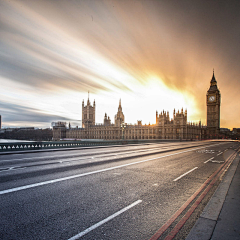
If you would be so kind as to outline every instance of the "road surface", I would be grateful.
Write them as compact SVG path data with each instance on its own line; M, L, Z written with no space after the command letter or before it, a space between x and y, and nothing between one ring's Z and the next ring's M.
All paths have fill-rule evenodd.
M175 231L174 239L185 238L196 218L189 218L185 227L177 230L173 228L195 203L188 199L200 196L208 185L206 183L221 167L225 166L240 146L239 142L205 141L199 142L179 142L130 145L98 147L61 151L53 151L4 155L0 155L0 201L1 205L0 212L1 219L0 224L0 239L32 240L37 239L62 239L66 240L81 239L119 239L123 240L142 239L172 239L167 237L171 231ZM204 198L199 205L204 204ZM220 180L216 180L216 185Z

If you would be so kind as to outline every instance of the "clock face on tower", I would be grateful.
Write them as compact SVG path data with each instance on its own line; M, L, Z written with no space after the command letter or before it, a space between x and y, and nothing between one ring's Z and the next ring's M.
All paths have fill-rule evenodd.
M210 102L216 101L215 100L215 96L211 96L208 98Z

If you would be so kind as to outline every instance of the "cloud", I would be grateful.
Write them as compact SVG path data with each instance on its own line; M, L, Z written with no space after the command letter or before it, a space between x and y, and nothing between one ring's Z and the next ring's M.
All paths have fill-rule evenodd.
M234 97L235 101L231 103L233 108L238 109L239 94L234 91L240 87L240 72L239 68L240 56L240 28L239 1L212 1L188 0L159 1L155 0L143 1L103 1L99 0L87 1L67 1L61 0L57 2L48 0L44 1L31 0L27 1L8 1L0 0L0 76L5 79L9 79L23 85L32 87L36 90L46 90L57 91L61 88L83 93L89 90L96 94L105 94L109 92L113 94L126 92L130 94L141 95L137 93L138 86L147 86L153 77L164 83L170 89L195 96L196 106L200 113L196 116L205 120L205 95L210 81L213 68L215 68L217 80L222 94L222 98L226 100L230 95ZM230 113L227 105L222 105L221 113L225 120ZM225 122L231 121L231 126L235 123L229 118ZM153 105L157 99L151 99ZM232 118L237 119L236 112ZM3 93L5 88L1 86Z
M31 124L36 123L42 123L42 125L50 127L50 123L54 121L69 121L70 119L65 118L61 116L53 115L42 112L37 109L28 107L21 106L21 105L4 102L0 102L0 112L2 116L3 127L4 126L11 126L15 121L18 122L18 126L24 126L26 122L27 123Z
M21 5L21 7L16 3L11 6L11 12L7 4L3 4L3 8L5 7L9 11L4 11L1 20L1 42L0 46L1 54L1 66L2 76L26 84L40 88L46 88L52 85L60 86L71 89L78 89L85 92L87 89L102 90L108 90L112 88L116 88L129 89L121 82L116 79L112 81L111 71L114 66L107 66L103 59L95 53L85 44L72 38L65 33L64 30L53 24L25 6ZM100 74L99 68L104 71Z

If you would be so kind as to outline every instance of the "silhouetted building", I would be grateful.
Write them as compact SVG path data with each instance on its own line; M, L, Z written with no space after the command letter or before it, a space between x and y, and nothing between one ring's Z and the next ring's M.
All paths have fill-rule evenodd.
M125 123L125 117L122 110L121 99L119 102L118 110L115 116L114 124L112 124L110 119L105 112L103 124L95 124L95 99L92 106L88 96L87 105L84 107L84 99L82 103L82 128L71 128L67 129L65 125L53 128L53 139L58 140L62 138L66 135L66 138L71 139L104 139L108 140L121 139L190 139L197 139L216 138L220 137L219 133L220 127L220 92L218 89L214 73L210 82L210 87L206 94L207 114L207 126L202 126L201 122L195 123L191 123L187 121L187 110L183 111L183 109L179 112L174 109L172 120L169 116L169 112L163 110L159 115L156 111L156 124L142 125L141 121L134 125Z
M111 125L111 121L109 115L108 117L106 113L105 112L104 121L104 126L110 126Z
M89 93L88 96L87 104L88 105L84 106L84 99L82 102L82 126L83 128L87 127L91 125L95 125L95 101L94 99L93 105L92 107L89 99Z
M201 124L200 120L198 124L194 123L188 123L187 120L187 110L183 111L183 107L179 113L179 111L176 113L174 108L173 115L173 119L170 120L169 116L169 112L164 111L164 109L159 116L157 112L156 112L157 134L157 139L200 139L202 138L201 133Z
M221 97L220 92L217 86L217 82L214 75L214 71L213 74L212 78L210 82L210 87L206 94L207 110L207 123L208 133L210 138L218 138L218 136L220 132L220 111Z
M66 122L62 122L58 121L60 122L54 122L52 123L53 129L53 140L59 140L65 138L66 138L66 130L67 132L66 126Z
M238 139L239 141L240 137L240 128L233 128L232 133L232 139L237 140Z
M202 127L200 121L198 124L192 123L187 122L187 110L175 113L175 109L173 115L173 119L170 120L169 113L164 111L160 114L156 113L156 124L148 125L142 125L141 121L134 125L124 123L124 115L122 109L121 102L120 100L117 113L115 116L115 122L116 123L112 124L110 119L106 113L103 120L103 124L93 124L96 120L91 118L85 117L86 121L84 127L80 128L71 128L67 129L65 123L58 122L58 124L53 127L53 139L58 140L63 138L72 139L103 139L107 140L124 139L128 140L133 139L202 139ZM93 105L92 107L88 98L88 109L94 110ZM86 112L86 107L84 107L82 112L83 117ZM87 120L91 119L91 121Z
M25 127L23 128L6 128L1 130L0 134L0 138L5 139L12 139L23 140L42 141L51 141L53 137L53 133L52 129L49 128L45 129L36 129L33 127Z

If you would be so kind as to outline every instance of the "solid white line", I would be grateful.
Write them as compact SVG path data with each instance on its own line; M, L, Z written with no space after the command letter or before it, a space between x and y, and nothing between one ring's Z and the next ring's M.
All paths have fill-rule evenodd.
M166 155L163 156L150 159L148 159L136 162L126 164L113 167L99 170L94 171L76 175L74 175L67 177L56 179L51 180L28 185L18 187L10 189L0 191L0 195L27 189L45 185L63 181L72 179L85 176L103 172L108 171L133 165L141 163L159 159L175 155L188 152L197 150L198 149L205 148L205 146L203 147L197 148L184 151Z
M116 217L126 211L138 204L142 202L142 200L139 200L135 202L119 211L110 216L103 220L97 223L83 231L78 234L74 236L67 240L76 240L85 235L91 231L95 229L100 226Z
M218 154L216 155L218 156L223 153L221 152Z
M175 179L172 181L176 181L180 179L191 172L198 168L199 167L196 167L191 170L187 172Z
M211 160L215 158L213 157L204 162L205 163L209 162Z

